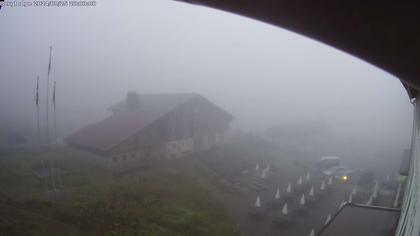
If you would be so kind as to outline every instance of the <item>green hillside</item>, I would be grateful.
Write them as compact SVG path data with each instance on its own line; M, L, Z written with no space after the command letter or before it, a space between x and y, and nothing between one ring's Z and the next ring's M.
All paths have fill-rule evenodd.
M34 176L31 171L40 165L43 152L28 149L12 150L0 150L0 235L160 235L241 235L236 227L231 221L223 208L209 191L208 186L198 172L192 171L185 173L174 168L162 167L151 168L119 177L115 177L106 171L91 165L83 161L83 157L75 156L69 149L62 148L53 151L54 161L64 168L68 173L62 180L65 191L54 194L53 200L49 201L45 193L45 183Z

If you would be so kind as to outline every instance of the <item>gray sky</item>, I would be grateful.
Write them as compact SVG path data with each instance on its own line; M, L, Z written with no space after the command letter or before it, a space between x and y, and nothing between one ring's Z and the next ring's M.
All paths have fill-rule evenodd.
M45 100L44 94L49 44L54 47L52 79L57 81L60 127L68 132L82 124L93 122L107 115L105 107L123 98L128 90L149 93L172 92L198 92L236 116L234 126L257 132L273 125L297 122L324 121L332 125L337 132L356 138L387 144L392 143L398 149L409 145L412 115L412 107L400 82L393 76L365 62L323 44L271 25L217 10L166 0L124 0L119 1L98 1L97 7L61 8L52 7L4 8L0 10L0 69L1 73L0 88L0 122L18 121L33 124L35 119L33 101L36 75L41 75L41 102Z

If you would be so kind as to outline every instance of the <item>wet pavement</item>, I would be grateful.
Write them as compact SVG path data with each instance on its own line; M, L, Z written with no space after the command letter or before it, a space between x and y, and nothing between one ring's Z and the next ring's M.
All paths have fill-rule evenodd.
M271 171L264 181L265 188L258 191L254 189L246 188L244 182L252 182L260 172L250 169L241 179L243 183L239 191L235 193L223 193L218 195L220 199L245 236L253 236L260 235L264 236L277 235L309 235L312 229L316 232L320 230L325 224L328 215L333 215L338 211L343 200L348 200L348 197L353 187L351 184L335 179L326 194L320 195L320 191L321 182L327 180L325 177L312 172L310 180L305 180L305 176L310 170L301 166L291 165L281 165L270 163L278 171ZM338 223L330 224L333 226L331 230L325 231L325 235L388 235L383 232L389 232L394 226L399 214L385 212L384 211L365 214L363 209L348 210L347 206L342 216L336 218ZM274 199L277 188L279 188L283 197L284 197L288 183L292 183L292 189L295 189L298 180L301 175L303 179L303 191L308 199L308 193L311 187L314 186L315 192L315 197L320 198L314 206L307 206L308 210L302 214L297 214L296 210L299 206L299 200L302 194L296 194L292 193L292 198L288 201L288 218L292 223L286 227L280 227L274 224L273 220L281 214L282 207L275 208L270 204ZM260 196L261 203L261 207L256 209L255 204L257 196ZM375 230L379 234L369 234L372 226L369 221L374 222ZM250 217L250 212L254 213L257 210L261 217ZM260 163L261 168L265 168L267 163ZM367 234L363 234L359 232L367 232ZM358 230L350 231L354 228Z
M343 236L389 236L394 235L400 212L363 208L357 207L353 207L349 206L344 208L331 223L323 232L318 235L323 236L334 236L338 235Z

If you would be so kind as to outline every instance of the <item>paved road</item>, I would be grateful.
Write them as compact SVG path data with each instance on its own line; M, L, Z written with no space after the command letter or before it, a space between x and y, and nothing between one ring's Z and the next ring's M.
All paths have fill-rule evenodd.
M273 200L277 187L281 188L281 193L284 194L287 184L296 185L299 176L305 177L308 170L301 166L291 164L283 160L278 163L272 163L276 168L277 172L270 172L266 182L268 190L258 193L254 191L245 189L241 192L234 194L219 194L219 197L234 220L239 226L245 236L293 235L308 235L312 229L319 230L325 223L328 214L333 215L339 208L339 206L343 200L347 200L353 186L338 180L335 181L328 194L323 197L315 207L311 208L307 214L293 217L294 222L289 228L279 228L272 223L273 216L280 213L281 209L275 210L267 206L269 201ZM396 222L395 214L391 214L391 218L387 213L383 212L368 214L364 214L359 210L347 210L343 221L340 216L340 224L334 228L334 231L327 232L336 232L327 235L363 235L361 234L354 234L348 229L355 228L359 230L369 232L371 225L367 222L374 221L378 231L389 231L388 225ZM257 194L261 197L262 208L267 208L266 214L266 218L259 220L249 217L249 211L253 209ZM323 177L312 174L311 178L305 191L308 193L311 185L315 187L317 194ZM243 177L249 181L253 178L253 170L249 170L249 173ZM297 203L289 203L289 212L293 212ZM338 234L340 228L351 233L349 234ZM297 202L301 195L295 197L295 202ZM266 164L260 163L260 167L264 168ZM381 213L387 217L378 217ZM366 221L360 220L367 217ZM365 222L365 224L361 224L360 222ZM355 219L353 223L352 219Z
M338 235L343 236L389 236L394 235L394 231L396 227L398 221L399 213L395 212L362 208L354 207L345 207L343 210L321 235L322 236L334 236Z

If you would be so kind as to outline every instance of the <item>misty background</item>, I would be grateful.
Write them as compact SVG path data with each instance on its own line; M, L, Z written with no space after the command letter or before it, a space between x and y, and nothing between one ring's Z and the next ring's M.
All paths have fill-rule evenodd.
M49 45L54 46L51 79L57 81L57 121L59 135L63 137L81 127L104 118L110 114L106 109L111 105L125 98L127 91L136 91L140 93L199 93L235 116L232 128L254 133L263 133L270 127L303 127L308 124L321 124L320 127L328 127L330 150L326 147L325 155L339 155L359 166L376 166L383 163L389 168L398 166L403 149L410 146L412 119L412 106L403 87L397 78L361 60L323 44L291 32L261 22L213 9L166 0L129 0L116 2L98 1L97 7L29 7L1 8L0 13L0 72L0 127L22 126L36 129L35 96L36 76L40 76L40 96L41 119L45 114L45 89L48 61Z

